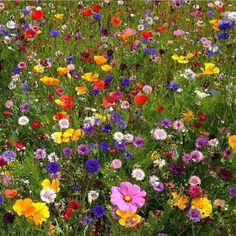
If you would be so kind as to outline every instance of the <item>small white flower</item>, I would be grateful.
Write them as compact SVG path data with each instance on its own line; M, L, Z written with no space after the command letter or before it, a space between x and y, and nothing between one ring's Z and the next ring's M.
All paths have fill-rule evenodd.
M161 159L158 159L153 162L155 168L157 166L160 168L164 167L166 164L165 160Z
M116 132L116 134L115 132L113 136L114 140L115 140L119 142L123 140L124 138L124 136L122 132Z
M55 152L51 153L48 155L48 160L51 162L57 162L59 159Z
M18 120L18 124L23 126L28 124L29 122L29 121L28 117L24 116L20 117Z
M124 140L129 143L132 143L134 139L133 135L128 133L129 134L125 134L124 136Z
M47 189L49 188L42 190L40 194L41 200L47 203L51 203L54 202L54 201L56 197L56 193L51 189Z
M208 146L213 147L217 147L219 143L218 139L214 138L216 139L210 139L208 142Z
M167 134L165 130L163 129L156 128L156 129L151 130L151 133L154 139L159 140L165 140L167 138Z
M96 200L99 196L99 193L97 191L91 190L90 192L89 190L88 197L88 201L91 205L92 201Z
M138 168L137 168L133 170L131 176L132 174L132 176L135 180L140 181L144 179L145 175L144 171L142 169Z
M65 118L59 120L59 125L61 129L67 129L69 126L69 120Z
M150 176L149 180L149 184L152 186L154 186L158 181L159 183L159 178L157 176L153 175L154 176Z

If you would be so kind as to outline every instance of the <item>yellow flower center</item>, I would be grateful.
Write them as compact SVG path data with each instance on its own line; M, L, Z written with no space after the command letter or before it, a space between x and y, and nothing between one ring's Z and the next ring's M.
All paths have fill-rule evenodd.
M130 195L125 195L124 199L126 202L130 202L132 199Z

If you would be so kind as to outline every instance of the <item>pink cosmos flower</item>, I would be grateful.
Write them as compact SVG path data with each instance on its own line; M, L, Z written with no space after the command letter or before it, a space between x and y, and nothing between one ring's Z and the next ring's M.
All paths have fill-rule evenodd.
M126 211L136 211L136 210L144 205L145 201L146 192L141 190L139 186L134 184L134 185L129 182L123 182L118 186L120 187L114 186L111 188L112 192L110 198L111 203L116 206L121 210Z

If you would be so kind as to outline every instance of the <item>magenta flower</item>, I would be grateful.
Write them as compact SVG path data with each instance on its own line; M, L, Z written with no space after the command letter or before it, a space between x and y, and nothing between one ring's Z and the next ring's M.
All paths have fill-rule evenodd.
M139 186L134 184L134 185L129 182L123 182L118 186L120 187L114 186L112 188L112 192L110 198L111 203L116 206L121 210L126 211L136 211L136 210L144 205L145 201L146 192L141 190Z

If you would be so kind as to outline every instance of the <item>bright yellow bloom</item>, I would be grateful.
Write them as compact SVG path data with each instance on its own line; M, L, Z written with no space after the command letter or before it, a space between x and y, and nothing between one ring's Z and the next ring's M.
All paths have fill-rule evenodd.
M236 135L232 135L230 136L229 137L228 142L230 146L232 149L236 150Z
M27 217L33 214L33 213L35 209L33 205L31 204L33 203L31 199L30 198L26 198L24 199L20 199L15 202L13 206L13 209L17 214L19 216L23 215Z
M160 159L160 154L156 151L155 151L151 153L150 159L153 161L159 159Z
M82 137L84 136L84 131L82 129L79 129L75 130L72 137L71 138L72 141L77 141Z
M49 77L45 76L43 77L39 80L45 84L45 85L50 86L58 85L59 84L59 80L52 77Z
M44 71L44 67L40 65L36 65L35 67L34 65L34 70L38 73L42 73Z
M27 218L28 221L34 223L36 225L40 225L49 218L50 215L49 210L45 203L37 202L39 203L33 203L32 206L34 207L34 211L33 214L28 217Z
M86 74L82 75L82 78L89 82L93 82L98 81L99 76L96 72L95 74L89 73L84 73Z
M107 64L106 64L102 66L101 65L101 69L106 72L110 71L112 68L113 67Z
M69 72L69 69L66 67L59 67L57 70L58 73L63 76L67 76Z
M194 119L194 113L190 110L188 109L187 111L182 113L183 117L183 120L186 122L188 122Z
M133 212L123 211L118 209L117 211L116 209L116 214L121 217L119 220L119 224L128 228L132 228L136 226L139 222L140 224L142 217L137 214L135 213L137 212Z
M178 56L177 54L173 54L172 57L172 59L177 61L178 63L185 64L186 64L190 61L188 60L194 56L194 54L193 53L189 53L185 56Z
M84 94L86 94L87 90L88 90L87 87L76 87L75 90L77 91L77 95Z
M218 26L221 21L222 20L214 19L212 20L210 20L210 24L213 25L213 29L216 31L220 31L219 30Z
M101 65L107 62L107 59L103 56L97 55L99 56L94 56L93 61L94 59L94 61L97 65Z
M204 64L205 66L204 74L208 75L217 74L221 71L220 70L219 68L214 65L216 64L210 63L206 63Z
M203 218L209 217L212 212L212 205L210 201L211 200L209 200L205 197L197 197L192 200L191 208L195 208L199 210L201 213Z
M59 188L60 183L58 179L53 179L52 182L52 184L49 179L44 179L42 183L43 189L52 189L55 193L60 191L60 186Z
M184 210L187 206L187 205L189 202L188 198L184 195L183 194L179 194L176 192L172 192L171 195L172 193L173 200L170 201L170 203L172 206L176 206L180 208L182 210Z
M56 14L53 16L57 19L63 19L64 15L65 14L58 14L60 13Z

